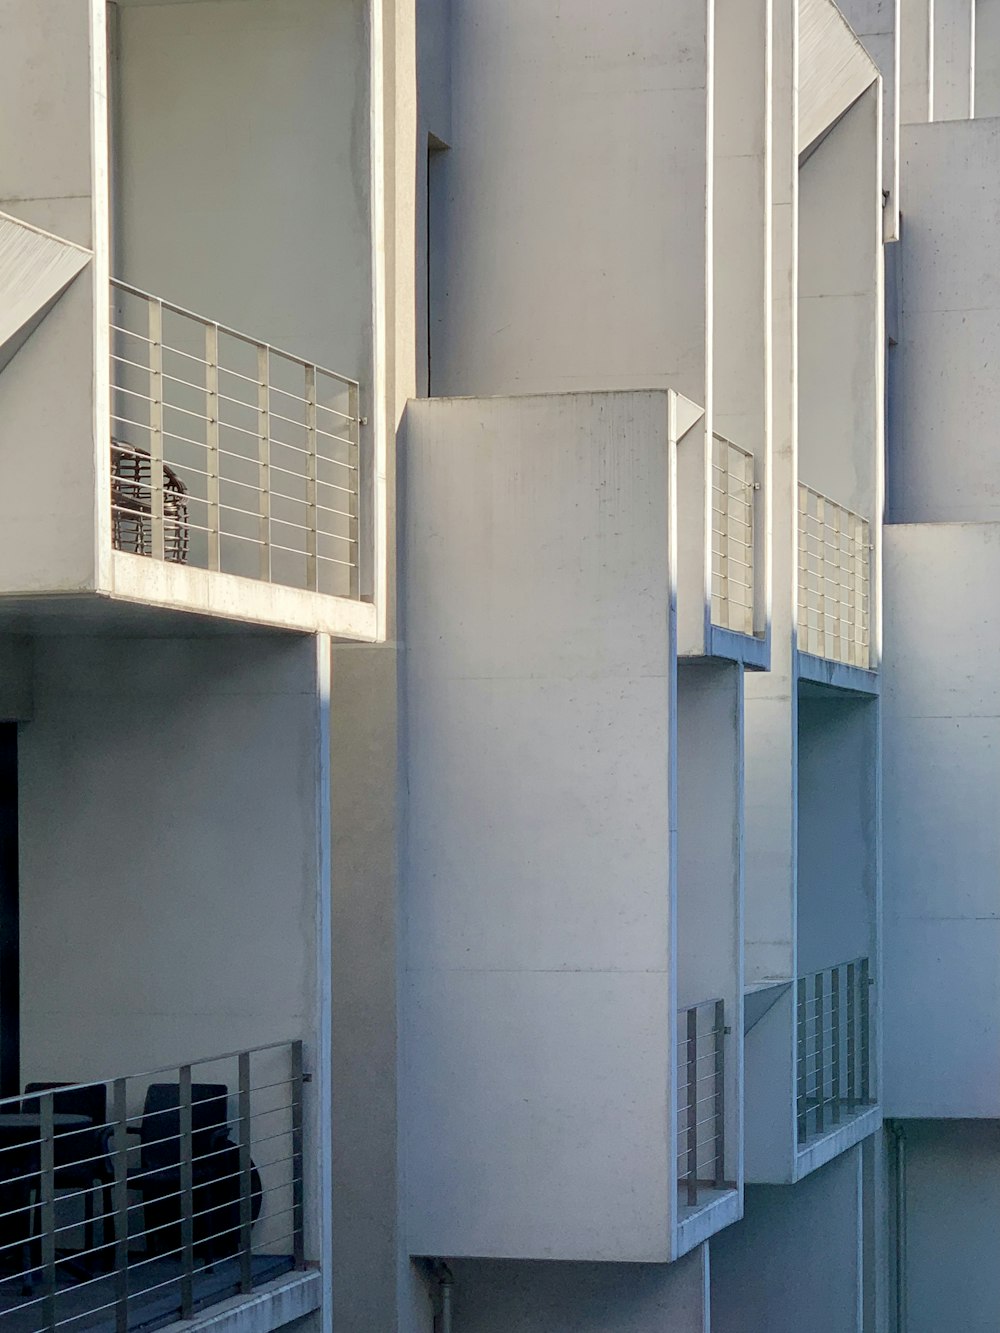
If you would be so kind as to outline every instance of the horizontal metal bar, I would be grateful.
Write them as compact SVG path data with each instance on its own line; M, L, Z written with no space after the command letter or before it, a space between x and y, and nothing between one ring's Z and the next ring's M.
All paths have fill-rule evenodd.
M158 305L164 310L191 320L202 327L213 326L224 336L232 337L252 347L261 348L285 361L307 368L313 368L318 372L347 387L359 388L358 381L308 361L204 317L117 279L111 279L111 288L115 291L127 294Z

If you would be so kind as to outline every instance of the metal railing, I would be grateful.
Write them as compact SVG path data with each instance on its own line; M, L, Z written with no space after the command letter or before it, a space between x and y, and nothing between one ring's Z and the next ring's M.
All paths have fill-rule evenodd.
M797 1138L800 1145L810 1138L827 1133L872 1105L871 1066L871 1015L870 992L873 983L868 958L861 958L798 978L797 987Z
M723 1000L712 1000L682 1011L679 1016L677 1090L677 1176L681 1201L689 1207L698 1207L702 1191L728 1188L725 1177L725 1039L728 1034Z
M115 549L327 594L358 598L361 510L359 384L115 280L111 284L111 412L112 536Z
M30 1085L24 1096L0 1100L0 1327L19 1333L105 1328L116 1331L167 1324L230 1297L248 1293L282 1273L304 1267L303 1065L301 1041L259 1047L146 1073L80 1085Z
M870 666L870 577L871 553L869 521L807 486L799 484L799 538L798 646L803 651L826 659L864 668Z
M714 434L712 446L712 527L711 620L714 625L748 635L754 633L754 503L755 499L754 456L721 435Z

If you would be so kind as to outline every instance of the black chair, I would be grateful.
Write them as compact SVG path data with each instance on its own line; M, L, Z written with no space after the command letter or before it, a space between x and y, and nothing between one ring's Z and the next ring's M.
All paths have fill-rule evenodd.
M40 1108L40 1093L53 1092L53 1113L86 1117L92 1125L85 1129L68 1130L56 1128L54 1142L55 1189L83 1193L85 1213L85 1248L92 1253L95 1249L95 1199L102 1200L102 1242L107 1245L113 1205L111 1189L115 1174L108 1153L110 1131L107 1126L107 1098L105 1084L74 1086L56 1082L33 1082L25 1085L22 1110L37 1113Z
M228 1116L229 1089L223 1084L193 1084L191 1093L193 1245L200 1258L210 1261L235 1253L239 1247L240 1203L240 1151L230 1138ZM140 1128L140 1166L128 1173L128 1188L142 1194L147 1251L152 1255L175 1253L181 1249L181 1192L180 1085L156 1083L147 1088ZM251 1215L254 1222L260 1211L262 1190L256 1170L252 1168Z

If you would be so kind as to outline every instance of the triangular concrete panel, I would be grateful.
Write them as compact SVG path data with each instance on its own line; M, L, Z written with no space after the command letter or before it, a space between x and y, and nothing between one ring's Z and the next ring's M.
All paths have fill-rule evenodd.
M837 121L878 76L878 69L832 0L799 0L798 116L798 151L801 157Z
M0 213L0 372L5 367L70 284L91 259L91 252L71 242L42 231L8 215Z

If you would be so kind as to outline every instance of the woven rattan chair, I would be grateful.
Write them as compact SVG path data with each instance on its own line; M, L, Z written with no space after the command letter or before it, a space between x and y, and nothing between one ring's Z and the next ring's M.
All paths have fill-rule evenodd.
M152 556L152 463L148 452L113 438L111 444L112 512L112 540L115 549L145 556ZM163 504L164 560L174 563L187 563L189 538L187 490L170 465L163 463Z

